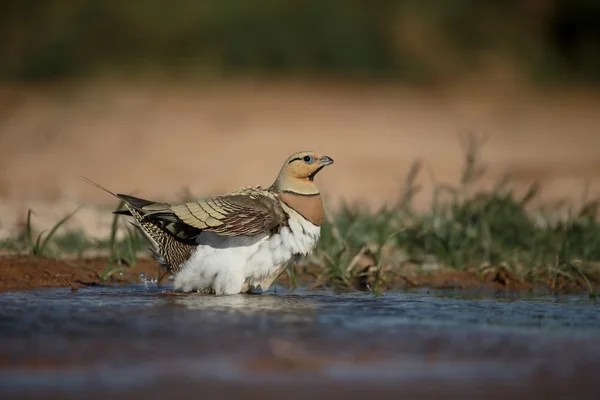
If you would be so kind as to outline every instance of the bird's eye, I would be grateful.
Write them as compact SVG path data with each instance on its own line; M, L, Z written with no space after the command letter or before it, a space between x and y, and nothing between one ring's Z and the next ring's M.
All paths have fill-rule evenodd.
M314 162L314 158L311 156L307 155L303 157L304 162L308 164L312 164Z

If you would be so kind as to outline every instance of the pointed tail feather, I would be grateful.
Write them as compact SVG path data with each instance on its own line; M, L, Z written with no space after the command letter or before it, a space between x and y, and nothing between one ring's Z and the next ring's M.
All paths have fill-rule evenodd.
M111 191L95 182L84 176L80 174L78 174L79 178L85 182L109 194L115 197L119 198L119 196Z
M140 198L125 194L115 193L97 183L82 175L78 174L80 178L85 182L125 202L129 206L133 208L141 211L143 208L153 204L155 204L160 207L165 207L160 203L156 203L152 201ZM128 210L113 212L116 214L128 215L132 215Z

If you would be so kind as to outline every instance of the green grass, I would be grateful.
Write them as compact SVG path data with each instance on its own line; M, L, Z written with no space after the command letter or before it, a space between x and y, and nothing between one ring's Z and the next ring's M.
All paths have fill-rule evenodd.
M110 233L107 239L89 239L81 229L71 230L60 234L59 230L79 209L59 220L51 229L47 236L44 229L34 238L34 225L31 217L35 215L32 210L28 210L24 231L15 238L9 238L0 245L0 250L15 253L24 253L38 257L47 257L74 256L80 259L84 257L88 251L105 253L107 262L102 272L83 266L76 266L93 273L99 281L106 282L116 273L125 271L126 269L135 267L139 253L147 248L148 244L139 232L130 224L119 224L119 215L115 214L112 221ZM116 212L124 207L122 200L116 208ZM117 239L120 230L125 231L122 239Z
M588 287L591 296L595 295L589 272L595 269L600 258L600 225L596 217L598 201L587 201L577 208L566 205L561 208L544 205L539 198L541 186L534 182L524 195L518 196L510 187L510 178L503 178L492 190L477 189L477 184L484 174L485 169L478 157L482 141L471 135L464 140L465 167L459 183L456 187L435 183L433 200L429 209L421 213L414 211L413 198L420 188L414 185L421 168L421 163L415 163L408 175L400 199L396 204L371 212L358 205L345 205L332 216L328 224L323 227L320 243L310 260L304 264L305 269L309 263L320 265L321 272L316 277L317 281L327 285L379 291L382 285L390 281L408 265L443 267L464 270L482 271L487 268L504 268L524 281L536 284L549 284L556 288L560 280L580 281ZM357 258L367 259L362 265L356 262ZM560 211L567 217L556 218Z
M102 282L106 282L110 280L113 275L118 272L123 272L127 270L127 268L121 264L120 260L117 260L116 265L114 260L110 260L106 265L101 272L97 272L95 269L84 266L79 266L77 267L90 272L96 277L98 281Z
M566 204L545 204L540 197L541 185L535 182L520 196L511 186L510 177L504 177L490 190L483 190L479 184L486 171L480 156L484 141L470 134L463 138L464 170L456 186L434 181L432 201L428 209L417 211L414 200L421 189L416 183L423 169L422 162L415 162L408 174L397 201L391 205L372 210L360 204L345 204L327 216L318 246L312 255L288 271L290 286L297 287L297 276L313 276L313 286L324 286L350 290L367 290L378 294L390 287L395 280L404 277L405 269L415 266L432 274L444 268L473 272L481 276L490 271L502 271L524 282L546 285L556 290L567 282L587 289L593 297L600 264L600 224L597 217L599 200L584 198L578 206ZM108 258L107 266L98 279L105 280L127 266L135 266L137 256L149 246L146 241L133 226L119 224L119 216L115 214L109 237L103 240L88 239L79 231L70 231L59 234L58 230L72 214L59 221L45 238L40 234L34 242L29 211L25 234L1 244L5 251L24 249L37 256L66 254L80 256L91 250L104 251ZM123 235L118 235L119 229L125 230Z
M83 266L80 267L93 273L99 281L104 282L110 280L113 274L126 271L129 268L135 268L137 255L141 247L146 244L141 235L131 224L126 225L120 229L125 229L125 236L121 241L117 240L119 228L119 221L120 217L118 214L114 214L111 226L111 230L108 240L107 248L109 253L107 262L103 270L99 273L93 269ZM114 211L118 211L123 210L124 202L120 201Z
M47 230L43 230L34 238L33 230L34 232L32 217L35 215L32 210L28 210L26 220L24 232L16 238L10 238L4 241L0 247L0 250L11 251L26 252L34 256L44 257L53 251L49 248L58 238L58 231L67 221L75 215L78 210L77 209L71 213L67 215L60 220L53 226L51 228L48 234L45 234Z

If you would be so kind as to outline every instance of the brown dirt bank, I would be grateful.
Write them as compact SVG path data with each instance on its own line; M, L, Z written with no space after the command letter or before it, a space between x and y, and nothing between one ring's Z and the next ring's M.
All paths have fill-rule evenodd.
M113 275L113 279L103 282L93 271L101 275L107 266L107 260L102 258L73 260L35 257L20 255L0 256L0 292L30 290L39 288L60 287L66 287L70 286L75 290L79 288L91 285L139 283L139 274L143 273L150 279L155 279L157 275L157 268L155 263L150 260L139 259L134 267L127 269L121 278L118 272ZM166 282L166 275L160 282Z
M75 290L92 285L120 285L140 283L139 274L144 273L150 280L158 277L157 265L150 259L138 259L136 265L124 271L121 277L117 271L110 279L103 281L99 277L107 268L107 260L103 258L83 259L66 259L44 258L22 255L0 255L0 292L29 290L54 287L71 287ZM400 273L391 274L389 280L385 282L384 289L408 289L421 288L444 289L459 289L475 291L492 292L496 291L525 292L536 289L546 289L556 293L586 293L589 289L584 280L575 281L559 280L554 283L549 280L546 284L533 285L520 279L504 269L500 267L477 271L469 270L441 269L425 272L417 268L407 268ZM299 274L296 281L300 285L310 287L315 284L315 279L307 274ZM590 279L597 292L600 288L600 273ZM288 276L284 272L276 283L289 286ZM169 275L161 276L161 283L166 284ZM361 288L361 282L357 282L356 287Z

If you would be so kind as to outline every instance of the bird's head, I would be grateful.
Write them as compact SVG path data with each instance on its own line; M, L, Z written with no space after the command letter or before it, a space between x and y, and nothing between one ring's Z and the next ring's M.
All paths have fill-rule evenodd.
M277 190L291 192L303 195L309 195L318 194L319 192L314 182L314 178L319 171L334 162L332 158L312 151L301 151L293 154L287 158L283 165L275 182L272 187Z

